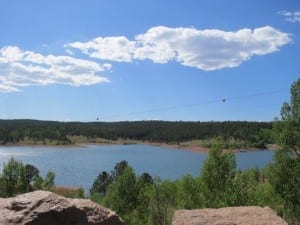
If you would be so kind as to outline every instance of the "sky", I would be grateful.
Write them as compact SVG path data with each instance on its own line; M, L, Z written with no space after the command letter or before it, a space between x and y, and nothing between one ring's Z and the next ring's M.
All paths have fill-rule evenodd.
M78 0L0 0L0 119L32 119L62 121L120 121L153 120L186 121L223 121L228 120L271 121L280 114L281 105L291 97L289 91L291 83L300 78L300 0L249 0L245 1L235 0L214 1L210 0Z

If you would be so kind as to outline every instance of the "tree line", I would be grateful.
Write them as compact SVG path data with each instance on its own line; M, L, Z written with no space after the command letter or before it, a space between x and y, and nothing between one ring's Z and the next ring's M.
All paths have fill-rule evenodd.
M55 141L59 144L71 144L70 136L84 136L88 138L102 138L110 140L125 139L153 142L178 143L191 140L199 139L203 140L205 139L220 138L225 141L230 139L247 141L251 145L257 145L262 147L267 143L272 142L270 131L273 123L269 122L230 121L218 122L213 121L209 122L187 122L179 121L175 122L165 121L140 121L130 122L126 121L122 122L61 122L49 121L27 120L0 120L0 144L17 143L26 139L38 142L42 142L48 140Z

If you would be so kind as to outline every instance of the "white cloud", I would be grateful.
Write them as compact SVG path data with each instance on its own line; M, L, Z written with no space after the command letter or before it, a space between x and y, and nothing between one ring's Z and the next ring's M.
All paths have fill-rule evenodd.
M73 56L75 54L69 49L67 49L65 50L67 54Z
M294 23L299 22L300 22L300 11L291 12L289 11L284 10L284 11L277 12L279 13L277 14L284 16L286 21Z
M77 42L67 44L66 47L75 48L80 49L83 53L88 55L91 57L105 60L109 60L121 62L130 62L132 59L132 54L134 53L135 47L135 42L133 41L129 41L126 37L122 36L118 36L120 37L99 37L85 43Z
M59 56L49 55L45 56L31 51L24 51L15 46L7 46L0 49L0 92L13 92L20 91L22 87L34 85L62 84L75 86L96 84L110 81L107 78L99 76L98 73L112 68L110 64L105 64L101 65L95 62L75 58L68 56Z
M166 63L173 60L183 65L197 68L208 71L239 66L243 62L250 59L253 55L263 55L278 51L280 47L291 42L289 34L281 32L270 26L267 26L254 29L243 29L232 32L214 29L202 30L198 30L194 28L171 28L163 26L158 26L150 29L145 33L137 35L134 40L128 40L125 36L115 37L99 37L87 42L75 42L66 44L65 47L79 50L83 53L91 57L103 60L108 60L120 62L131 62L137 60L151 60L155 63Z

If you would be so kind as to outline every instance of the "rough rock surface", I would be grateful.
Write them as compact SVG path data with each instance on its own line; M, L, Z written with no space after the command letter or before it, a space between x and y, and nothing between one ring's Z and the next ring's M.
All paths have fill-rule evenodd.
M180 210L176 211L173 218L172 225L287 225L287 223L281 218L271 209L267 207L264 208L256 206L252 206L248 207L231 207L216 209L210 209L188 210Z
M73 225L126 225L116 214L116 213L89 200L79 199L71 199L60 196L51 192L43 191L36 191L13 197L15 198L0 198L0 224L3 225Z

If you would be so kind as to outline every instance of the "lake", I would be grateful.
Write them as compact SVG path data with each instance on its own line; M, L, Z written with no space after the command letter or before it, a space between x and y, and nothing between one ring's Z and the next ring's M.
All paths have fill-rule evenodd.
M55 181L56 185L83 187L87 191L88 191L97 175L101 172L105 170L109 172L113 169L116 163L122 160L126 160L135 170L137 174L147 172L154 176L159 176L163 179L175 179L180 178L187 173L193 176L198 176L203 162L208 154L156 146L142 145L110 145L106 146L100 145L88 145L80 147L46 147L42 146L10 147L0 147L0 168L2 171L3 163L7 163L10 157L20 160L25 164L31 164L37 167L43 176L51 169L56 175ZM253 167L261 168L273 160L274 151L268 150L258 151L236 153L237 167L242 170Z

